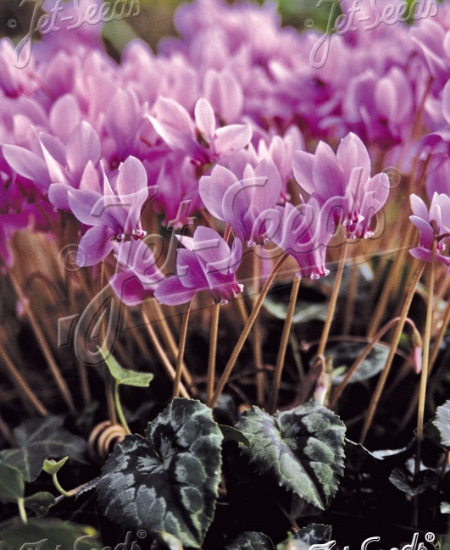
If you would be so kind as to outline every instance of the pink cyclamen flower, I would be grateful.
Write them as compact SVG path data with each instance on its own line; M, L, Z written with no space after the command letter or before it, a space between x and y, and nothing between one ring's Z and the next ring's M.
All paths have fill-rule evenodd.
M199 186L200 195L208 211L216 217L230 225L236 237L252 246L259 244L265 244L269 239L268 233L269 227L264 212L276 205L280 198L282 183L279 173L272 160L264 159L254 169L248 164L244 170L244 179L240 180L228 169L219 165L213 169L210 176L204 176L200 179Z
M142 228L140 219L142 207L149 194L149 190L156 193L156 187L147 187L147 174L140 160L130 156L126 161L119 166L117 179L113 188L105 173L103 179L103 194L89 189L75 189L68 192L68 200L71 211L82 223L91 226L81 239L76 259L77 265L82 266L95 265L106 257L113 248L113 241L121 242L131 238L138 239L145 237L146 233Z
M208 164L228 155L245 147L249 144L252 134L251 125L234 124L217 128L215 115L211 104L204 98L199 99L196 104L194 113L195 119L195 124L186 109L174 100L160 97L154 107L155 117L149 117L155 129L171 150L183 152L199 164Z
M155 292L155 296L160 303L167 305L178 305L188 302L200 291L205 290L213 297L214 303L220 303L225 304L243 290L243 286L238 284L235 275L242 256L242 242L236 238L233 243L231 249L222 237L212 229L201 226L196 229L193 238L178 235L179 240L186 248L177 250L177 274L169 277L160 283Z
M445 194L434 193L431 202L429 210L421 198L414 194L410 196L411 207L414 214L410 218L411 222L419 229L419 246L410 250L411 255L418 259L429 262L433 259L433 241L437 239L435 259L445 265L450 269L450 257L441 254L446 250L447 245L450 241L450 197Z
M113 275L110 279L111 286L116 294L126 305L131 306L138 305L146 299L152 297L157 286L164 278L164 274L159 270L156 263L156 259L150 246L151 242L146 242L152 235L140 240L132 240L123 242L113 241L113 252L120 267L120 271Z
M340 223L346 228L347 238L371 237L372 233L370 229L371 218L382 208L386 201L389 193L389 180L387 174L383 173L370 177L371 163L367 150L360 138L353 133L349 133L346 137L342 139L335 155L329 145L323 142L318 143L315 154L297 151L294 156L294 176L303 189L318 201L322 208L322 212L329 211L330 221L336 224Z
M279 206L275 209L279 212L279 226L273 240L282 250L294 258L299 265L300 269L297 275L303 277L308 277L315 279L328 275L329 271L326 267L326 248L332 235L322 222L322 213L318 202L313 197L306 203L302 203L296 207L287 202L283 207Z

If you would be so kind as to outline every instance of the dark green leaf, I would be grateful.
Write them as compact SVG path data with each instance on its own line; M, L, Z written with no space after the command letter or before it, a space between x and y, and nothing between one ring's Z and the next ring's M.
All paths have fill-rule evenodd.
M358 342L350 342L347 341L327 346L326 351L326 356L332 356L334 369L339 369L339 373L335 376L333 375L333 384L339 384L343 379L347 371L358 357L362 354L367 344ZM360 382L376 375L383 369L389 352L389 347L380 344L376 344L364 361L360 364L355 372L350 379L348 383ZM345 367L345 372L342 372L341 367Z
M435 417L432 421L432 424L436 427L439 432L440 436L440 444L444 447L450 449L450 400L449 400L441 406L437 408Z
M97 477L84 485L82 487L78 492L76 495L76 499L77 498L81 495L91 490L95 489L100 478L101 477Z
M148 387L154 375L150 373L143 373L122 368L111 353L106 353L101 349L99 348L100 351L110 372L117 384L119 384L137 387Z
M294 324L299 323L303 323L315 320L325 321L327 315L328 307L328 303L316 303L299 300L296 304L292 321ZM268 295L264 301L264 306L272 315L278 319L283 320L286 318L288 305L288 301L276 301L274 296Z
M391 470L396 466L404 463L407 459L411 457L415 450L416 446L416 440L414 437L406 446L400 449L390 450L379 450L371 452L358 442L358 444L350 440L346 439L345 444L345 453L347 461L354 469L367 472L382 468Z
M437 473L429 469L421 470L413 481L410 479L411 475L405 468L396 467L392 472L389 478L390 482L401 491L412 497L422 493L426 489L438 483L439 481L439 477Z
M180 540L176 537L170 534L171 533L163 532L162 531L157 533L157 539L164 544L165 547L169 550L183 550L182 544Z
M226 546L226 550L275 550L271 539L262 533L256 532L245 532L237 537L233 542Z
M147 427L144 438L136 435L128 436L117 447L107 460L97 485L97 492L101 507L107 517L127 528L144 529L150 532L165 531L179 538L184 545L199 548L213 518L220 479L222 434L217 424L213 421L211 409L198 401L177 398Z
M56 504L55 498L51 493L45 492L39 492L29 497L25 498L24 503L25 507L29 508L35 512L37 517L40 518L44 517L48 512L49 509Z
M17 503L19 499L23 498L24 494L24 482L23 477L19 470L14 467L2 464L0 464L0 502L7 503Z
M241 452L245 453L261 473L271 473L277 479L278 483L320 509L325 509L336 492L340 477L343 473L344 441L345 425L333 412L312 402L310 402L289 411L276 413L273 417L256 407L244 413L237 425L249 440L252 448L241 447Z
M248 447L250 447L250 442L246 437L241 431L237 429L223 424L219 424L219 427L222 432L224 438L223 442L231 441L235 441L239 443L243 444Z
M45 459L50 457L58 459L67 456L79 462L85 462L84 456L87 448L86 441L62 428L63 419L55 416L47 416L45 417L28 420L14 430L16 440L20 447L16 449L8 449L0 452L0 463L11 465L19 469L26 481L31 482L35 480L42 470Z
M97 532L93 528L71 523L50 519L30 519L27 524L15 521L11 521L0 524L0 550L41 550L52 550L55 548L60 548L64 550L71 550L76 546L77 550L100 550L104 547L99 541Z

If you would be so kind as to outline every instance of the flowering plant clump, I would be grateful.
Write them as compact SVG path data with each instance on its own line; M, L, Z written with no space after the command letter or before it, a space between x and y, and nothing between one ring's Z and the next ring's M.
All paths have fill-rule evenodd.
M287 4L194 0L178 7L174 19L178 36L162 38L155 53L143 38L123 39L151 7L146 0L123 2L43 0L31 11L30 34L0 39L0 362L5 375L0 382L0 549L24 548L40 542L89 549L125 545L130 548L291 549L330 544L351 529L355 545L380 528L395 546L412 532L444 536L450 499L449 439L450 381L448 371L450 196L450 2L437 0L318 3L313 18ZM371 531L358 538L353 526L362 516ZM300 30L284 24L290 17Z

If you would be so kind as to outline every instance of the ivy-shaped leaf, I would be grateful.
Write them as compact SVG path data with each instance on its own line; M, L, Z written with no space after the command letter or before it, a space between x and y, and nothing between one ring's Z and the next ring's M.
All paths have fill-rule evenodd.
M343 379L347 371L362 353L366 347L366 343L344 341L327 346L325 355L333 357L333 375L332 380L333 384L339 384ZM351 377L349 383L361 382L374 376L382 370L385 364L389 351L389 347L377 343L365 359L362 362Z
M179 538L183 544L196 548L200 547L214 515L221 469L221 444L223 437L218 425L213 421L211 409L198 401L177 398L146 428L145 438L137 435L128 436L118 445L105 464L96 488L101 508L107 517L127 528L144 529L150 532L165 531Z
M49 415L45 417L27 420L14 430L15 439L20 446L16 449L8 449L0 452L0 463L16 467L22 474L25 481L30 482L34 481L42 470L45 459L52 457L57 459L67 456L79 462L85 462L86 442L81 438L62 428L63 418Z
M75 548L78 550L101 550L103 545L98 538L98 534L93 528L72 523L51 519L30 519L27 524L21 523L14 520L0 524L0 550L6 550L26 548L32 550L43 550L56 548L69 549Z
M228 545L226 546L226 550L275 550L271 539L262 533L249 531L251 532L246 532L240 535L235 539Z
M435 418L432 420L432 424L436 427L439 432L440 436L440 444L444 447L450 449L450 399L441 406L437 408Z
M152 373L144 373L122 368L112 354L104 352L104 350L99 348L100 351L111 374L115 380L117 384L119 384L137 387L148 387L154 376Z
M24 480L20 471L14 467L2 464L0 464L0 502L5 503L16 503L24 497Z
M42 518L47 514L49 509L56 504L55 498L51 493L45 492L39 492L35 494L24 499L24 503L25 507L33 510L38 518Z
M280 485L295 493L303 499L321 509L325 509L336 492L340 477L343 473L344 442L345 426L338 416L331 411L314 403L310 402L289 411L279 412L272 417L256 406L245 412L236 426L241 430L250 441L251 449L241 446L241 451L247 455L261 473L272 473Z
M417 475L414 480L410 481L410 473L404 468L397 467L392 472L389 478L389 480L396 488L412 497L413 497L423 492L428 488L438 483L439 481L439 475L434 471L429 469L421 470Z

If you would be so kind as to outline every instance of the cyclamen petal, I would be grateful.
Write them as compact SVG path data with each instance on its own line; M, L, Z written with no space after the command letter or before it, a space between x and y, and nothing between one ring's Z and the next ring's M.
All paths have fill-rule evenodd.
M107 227L102 225L90 228L81 239L78 248L76 262L78 266L82 267L95 265L104 259L111 251L113 247L111 239L114 235L114 231Z
M239 265L242 254L242 247L241 243L236 242L231 249L219 234L209 228L200 226L196 229L193 238L185 237L179 237L180 242L188 248L177 251L177 275L171 276L160 284L155 292L155 296L162 304L173 305L185 303L190 300L200 291L207 291L216 303L223 303L229 300L242 290L242 286L238 284L234 275Z
M225 220L222 204L223 198L228 189L236 182L236 177L231 171L221 165L217 165L213 169L210 176L201 176L199 183L199 190L200 196L205 206L210 213L217 218L223 221Z
M414 215L410 216L410 220L419 230L419 246L411 249L410 252L413 256L424 261L432 261L433 257L433 244L436 239L436 245L435 260L449 267L450 265L450 258L441 254L450 242L449 236L450 232L450 197L445 194L434 193L431 202L429 210L420 198L415 195L411 195L410 199L412 208Z
M209 143L211 143L213 139L216 126L214 112L210 103L206 99L202 98L197 101L195 108L195 119L197 127Z
M238 125L236 124L223 127L218 129L215 134L214 147L217 154L220 155L226 156L235 151L242 149L248 145L252 136L252 130L250 125Z

